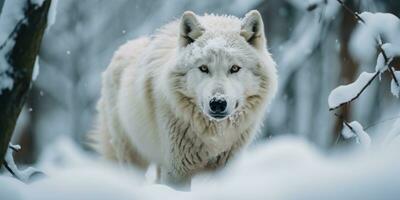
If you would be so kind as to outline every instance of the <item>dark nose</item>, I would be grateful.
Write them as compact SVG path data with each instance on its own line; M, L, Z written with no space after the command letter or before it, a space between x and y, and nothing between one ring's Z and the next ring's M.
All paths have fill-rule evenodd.
M225 99L222 99L212 98L209 104L210 106L211 111L216 114L222 114L225 110L227 106L227 103Z

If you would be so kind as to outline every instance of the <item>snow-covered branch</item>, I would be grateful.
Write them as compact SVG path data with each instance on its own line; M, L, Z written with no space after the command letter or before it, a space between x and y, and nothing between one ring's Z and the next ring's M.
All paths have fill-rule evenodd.
M328 98L329 109L334 110L357 99L379 74L379 72L371 73L364 72L362 73L361 73L357 80L350 84L337 87L331 92Z
M23 182L27 182L31 181L34 177L44 174L33 167L29 167L23 170L20 170L17 166L14 161L13 154L14 152L18 152L21 148L20 145L16 145L10 144L5 157L4 160L3 164L4 166L11 175L15 178Z
M341 135L346 139L355 138L357 143L364 147L364 148L368 148L369 147L371 143L371 139L367 132L364 129L360 123L356 121L348 122L344 121L344 126Z
M358 121L347 122L342 115L336 114L335 112L335 116L339 118L343 123L343 127L340 135L338 135L336 142L338 142L341 135L346 140L354 138L356 143L361 145L365 149L369 148L371 143L371 139L369 135Z
M391 84L391 90L392 94L398 98L399 98L400 94L400 88L398 84L396 84L394 80L396 80L396 79L392 79ZM398 80L400 79L400 71L396 71L395 70L394 75L397 79Z
M394 96L398 96L400 86L399 79L390 65L392 61L400 49L394 48L391 43L383 43L381 35L385 27L381 24L385 22L390 22L390 24L400 24L400 20L395 16L390 14L378 13L374 14L366 12L359 14L351 9L341 0L337 0L345 9L345 10L351 14L362 24L367 28L368 35L372 35L375 39L376 44L379 54L377 59L374 73L369 73L363 72L355 82L348 85L336 87L330 94L328 100L329 109L334 110L357 99L365 90L377 76L387 71L389 71L392 77L392 85L391 90ZM385 52L389 50L389 53Z

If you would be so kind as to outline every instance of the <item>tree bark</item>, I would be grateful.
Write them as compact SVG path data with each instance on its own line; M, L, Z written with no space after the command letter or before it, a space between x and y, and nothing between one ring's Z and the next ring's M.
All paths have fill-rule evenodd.
M345 10L341 6L343 17L341 22L340 39L340 47L341 69L341 73L340 78L341 76L340 84L349 84L353 80L355 80L358 67L358 63L354 60L350 54L350 51L348 47L351 37L351 35L355 28L357 23L357 19L351 14ZM332 141L332 145L337 145L338 141L340 143L344 142L341 136L341 131L343 127L343 121L349 118L352 112L351 104L347 104L343 106L337 111L342 114L341 115L344 119L336 118L333 134L334 134L333 138L338 138ZM346 5L351 6L349 7L354 7L354 3L350 1Z
M30 87L35 60L39 51L43 35L47 25L47 15L51 4L51 0L45 0L42 5L39 6L33 3L29 0L26 0L24 11L26 19L26 23L23 23L14 29L15 36L14 34L15 46L5 55L9 55L5 57L13 71L9 75L15 81L11 90L5 89L0 96L0 163L3 163L5 154L7 150L11 137L15 127L16 121L27 98Z

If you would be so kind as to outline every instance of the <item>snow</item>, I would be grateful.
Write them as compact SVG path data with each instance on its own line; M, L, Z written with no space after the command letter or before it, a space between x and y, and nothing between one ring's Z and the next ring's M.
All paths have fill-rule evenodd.
M400 146L400 118L399 118L393 122L389 131L386 132L388 132L385 136L384 138L383 145L388 146L392 145L397 147Z
M399 98L400 92L400 86L397 85L393 78L392 77L391 84L391 93L398 98ZM398 82L400 82L400 71L394 71L395 76Z
M1 14L0 19L0 80L0 96L5 88L6 89L11 90L13 86L14 82L11 76L12 70L8 61L8 54L14 46L15 42L12 35L10 38L10 35L19 21L24 18L24 7L27 1L17 1L7 0L4 4ZM50 9L48 16L48 24L47 28L54 24L56 16L56 12L57 0L53 0ZM33 80L35 80L39 73L39 68L38 61L36 58L33 76ZM44 0L34 0L30 2L40 6L43 4Z
M8 60L8 55L7 55L14 46L15 43L13 39L9 37L13 29L20 19L23 19L24 15L23 9L24 7L25 1L16 1L8 0L4 2L4 3L0 17L0 96L5 88L6 89L11 90L13 86L13 80L10 74L12 70L9 65Z
M355 121L351 122L347 124L349 125L343 124L342 136L346 139L352 138L356 138L356 142L366 148L370 147L371 143L371 139L368 133L365 132L362 126L359 122ZM349 128L351 127L352 129Z
M388 58L393 58L399 56L400 56L400 45L393 44L389 43L386 43L382 45L382 48L385 52Z
M6 70L3 71L1 68L0 71L0 95L1 95L3 90L5 89L12 90L13 86L13 80L6 72L8 71ZM0 62L0 65L4 66L3 64L5 63ZM0 57L2 56L0 53Z
M129 171L97 161L91 159L84 163L66 168L58 168L48 177L26 185L8 177L0 177L0 197L5 199L32 200L94 199L98 200L107 199L222 199L336 199L392 199L400 195L398 188L400 184L400 161L397 153L400 146L394 146L391 150L377 149L373 152L367 151L354 151L350 150L334 156L328 156L320 152L308 142L298 138L283 137L275 139L270 142L260 144L244 152L222 171L215 174L204 174L194 178L191 192L184 192L176 191L164 185L153 184L144 182L138 172L133 170ZM84 155L68 155L81 157ZM80 152L74 150L68 152Z
M400 35L400 22L399 18L392 14L388 13L376 13L364 12L360 14L361 18L365 21L365 24L359 23L359 24L353 34L350 43L350 51L353 56L362 64L366 64L370 59L375 57L377 40L384 36L385 37L385 41L394 44L399 45L398 35Z
M9 36L13 29L14 29L15 25L18 21L24 17L24 13L23 10L25 2L23 1L14 1L7 0L4 4L2 10L0 18L0 28L1 26L0 33L0 38L1 44L3 44Z
M377 58L376 67L375 65L375 69L376 73L378 70L381 74L382 73L387 70L388 64L389 63L385 63L385 61L384 57L382 53L380 53Z
M382 73L388 69L388 66L392 61L395 57L400 56L400 45L397 45L389 43L386 43L382 45L382 48L386 55L388 59L388 61L386 64L384 58L383 53L379 53L377 60L377 63L375 69L376 71L380 71L380 73Z
M328 102L329 108L333 108L332 109L337 107L343 103L348 102L355 98L356 97L358 93L360 93L363 88L375 75L375 73L372 73L362 72L358 78L357 79L357 80L350 84L340 86L331 91L331 92L328 98Z
M20 181L14 178L5 176L0 176L0 197L1 199L12 200L20 200L27 199L26 196L23 195L23 191L28 188L26 186L26 185Z
M58 3L58 0L52 0L51 3L47 17L47 25L46 30L47 30L55 23L56 19L56 17L57 11L56 11ZM40 7L41 6L42 6L45 0L31 0L30 2Z
M390 13L383 13L379 12L375 13L368 12L364 12L360 14L360 16L365 22L367 27L368 27L372 34L376 36L379 34L386 32L388 30L399 30L400 27L398 27L399 23L399 18L396 16Z
M37 56L35 60L35 62L32 76L32 80L35 81L37 78L39 74L40 69L39 60L39 56Z
M16 150L20 150L21 148L21 146L19 145L15 145L10 143L9 146L11 148Z
M56 21L57 12L58 0L52 0L49 10L47 18L47 26L46 30L49 30L52 25L54 25L54 24Z

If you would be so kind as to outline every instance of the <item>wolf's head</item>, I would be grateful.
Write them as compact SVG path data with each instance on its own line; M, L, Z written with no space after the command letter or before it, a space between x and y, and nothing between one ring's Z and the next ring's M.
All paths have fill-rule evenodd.
M240 111L247 112L260 112L268 99L274 95L276 88L276 78L275 65L266 48L266 42L263 22L259 11L251 11L242 19L230 16L218 16L212 15L200 16L196 16L193 12L187 11L183 15L180 21L179 39L178 44L176 66L174 70L174 77L173 86L183 98L190 101L202 114L218 121L226 119L230 116L236 116Z

